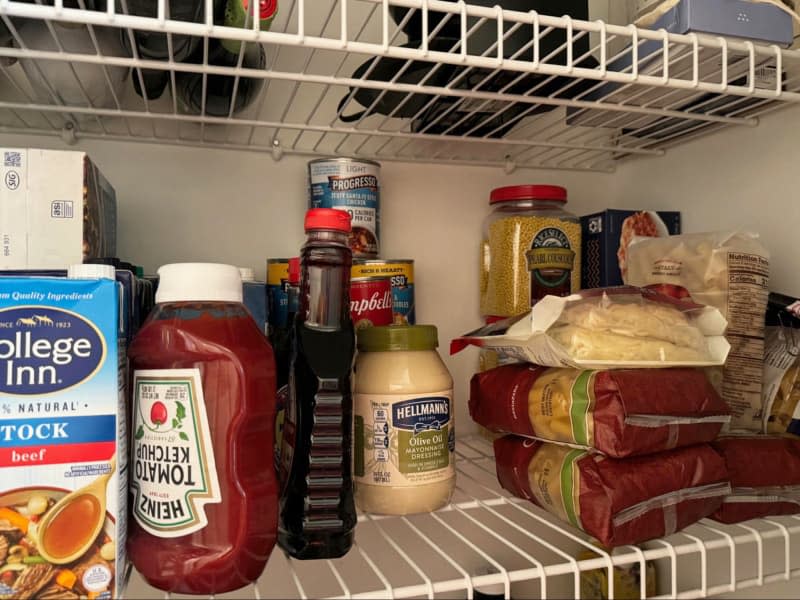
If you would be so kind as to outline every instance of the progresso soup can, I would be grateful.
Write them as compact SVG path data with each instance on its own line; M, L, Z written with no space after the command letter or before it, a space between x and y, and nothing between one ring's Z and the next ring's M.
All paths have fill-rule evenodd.
M394 324L411 325L415 324L414 277L414 261L410 259L380 260L355 259L353 263L351 278L374 277L383 277L389 279L392 292L393 317L392 321Z
M351 216L352 229L348 240L354 257L375 258L379 253L380 204L379 197L379 184L380 164L372 161L348 158L315 159L309 163L309 176L310 208L329 208L347 211Z

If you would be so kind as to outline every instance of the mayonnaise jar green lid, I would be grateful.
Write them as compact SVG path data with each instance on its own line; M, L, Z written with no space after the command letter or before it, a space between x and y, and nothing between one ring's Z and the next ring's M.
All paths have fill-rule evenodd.
M438 346L438 334L435 325L393 325L364 329L358 333L358 356L355 367L354 401L355 427L354 477L356 504L364 512L391 515L403 515L434 511L449 504L455 487L455 433L452 407L453 383L451 376L436 350Z

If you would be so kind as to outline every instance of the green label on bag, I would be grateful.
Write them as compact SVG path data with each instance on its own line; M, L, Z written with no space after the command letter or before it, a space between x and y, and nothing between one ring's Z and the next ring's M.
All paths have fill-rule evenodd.
M595 371L578 371L574 369L563 369L553 368L546 371L539 376L530 390L528 400L528 412L531 425L538 438L590 447L594 446L594 424L593 415L595 400L593 391L595 375Z

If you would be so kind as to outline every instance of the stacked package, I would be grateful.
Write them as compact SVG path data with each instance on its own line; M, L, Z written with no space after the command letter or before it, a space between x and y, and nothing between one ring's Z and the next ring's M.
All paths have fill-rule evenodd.
M453 351L470 344L492 349L523 362L503 366L475 375L471 383L470 414L477 423L496 433L510 434L495 441L496 468L501 485L516 496L525 498L587 533L608 547L637 543L670 534L719 510L731 489L724 458L710 445L730 419L729 410L701 368L723 364L729 347L723 336L726 323L716 309L679 301L648 290L628 287L586 291L566 298L546 297L524 318L497 324L454 341Z
M726 360L730 346L723 335L728 324L718 309L663 295L651 289L620 287L585 291L565 298L548 297L538 303L529 315L496 323L454 341L450 350L456 352L469 344L491 349L517 361L474 375L471 384L469 408L473 420L490 431L506 436L494 441L498 480L513 495L524 498L587 533L607 547L636 543L671 534L706 516L729 524L756 517L800 513L800 441L760 435L718 437L730 427L731 410L709 377Z

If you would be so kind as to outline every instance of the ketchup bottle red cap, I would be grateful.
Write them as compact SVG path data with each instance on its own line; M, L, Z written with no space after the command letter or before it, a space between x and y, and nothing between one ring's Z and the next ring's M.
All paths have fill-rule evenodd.
M340 210L324 208L318 208L307 211L305 219L305 231L316 230L332 230L341 231L346 233L351 231L351 218L349 213Z
M300 281L301 272L300 269L300 261L299 257L294 257L289 259L288 268L288 279L289 283L294 284L298 284Z

